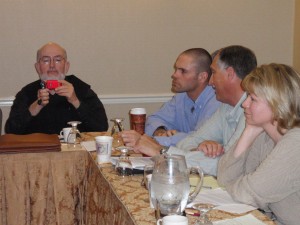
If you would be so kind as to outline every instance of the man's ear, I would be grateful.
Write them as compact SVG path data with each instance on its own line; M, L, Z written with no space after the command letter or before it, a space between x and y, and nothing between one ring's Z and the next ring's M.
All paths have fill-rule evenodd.
M208 73L206 72L200 72L198 76L198 79L202 82L208 82Z
M66 61L64 70L64 74L67 75L70 65L69 61Z
M230 79L230 80L235 78L236 74L234 68L230 66L227 68L226 68L228 79Z

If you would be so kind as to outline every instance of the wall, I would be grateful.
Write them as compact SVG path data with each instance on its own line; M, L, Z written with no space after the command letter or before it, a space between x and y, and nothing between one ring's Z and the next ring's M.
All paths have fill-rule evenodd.
M57 42L66 47L71 64L70 73L76 74L92 86L101 99L105 101L109 118L118 115L125 117L130 107L143 105L143 97L146 96L148 113L153 111L173 94L170 91L170 78L174 61L179 53L188 48L195 47L203 47L211 52L221 47L234 44L244 45L256 51L259 63L279 62L293 64L293 43L294 1L270 0L256 0L247 1L233 0L128 0L91 0L85 1L63 0L46 0L42 1L34 0L1 0L0 7L0 28L1 32L0 53L1 82L0 87L0 105L3 109L6 117L14 95L26 84L38 78L33 67L37 48L49 41ZM124 104L110 104L116 100Z
M294 22L295 20L294 27L294 50L293 48L294 52L293 64L298 71L300 71L300 0L296 0L295 3L295 17Z

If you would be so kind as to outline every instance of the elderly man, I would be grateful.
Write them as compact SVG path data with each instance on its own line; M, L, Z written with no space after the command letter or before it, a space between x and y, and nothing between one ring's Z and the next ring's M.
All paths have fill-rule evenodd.
M62 128L68 126L68 121L79 121L82 123L77 127L81 131L106 131L108 127L106 112L101 102L90 86L79 79L74 75L66 76L70 65L67 59L67 54L64 48L57 44L50 42L41 47L37 52L37 60L35 67L40 79L25 86L16 96L8 119L5 126L6 133L22 134L37 133L59 134ZM53 89L49 86L45 85L44 81L53 80L59 85Z
M210 80L210 85L215 89L217 101L218 100L224 103L221 106L207 122L198 130L181 141L174 147L166 147L162 146L145 135L140 137L133 131L129 131L123 132L122 136L125 143L129 146L133 146L136 152L141 152L147 155L151 156L168 153L185 155L188 166L201 166L206 174L216 175L217 165L220 155L236 142L240 136L245 126L245 119L241 105L247 96L241 88L241 80L254 69L257 65L255 54L250 49L236 45L223 48L219 50L214 58L211 66L212 72L212 76Z
M177 93L171 100L164 104L162 108L147 118L145 132L147 135L152 136L162 145L167 146L175 145L190 133L200 128L203 123L215 112L220 105L220 102L216 100L216 97L213 88L207 85L211 75L211 71L210 67L211 63L211 56L204 48L193 48L185 51L180 54L177 59L174 66L174 72L171 77L172 79L172 91Z

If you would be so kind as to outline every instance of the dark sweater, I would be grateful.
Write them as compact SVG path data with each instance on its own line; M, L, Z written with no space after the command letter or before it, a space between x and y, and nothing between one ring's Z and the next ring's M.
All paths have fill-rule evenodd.
M49 103L35 116L30 116L29 107L33 102L37 100L37 93L40 88L40 79L27 85L19 92L17 94L12 106L10 114L5 126L5 132L7 133L22 134L37 133L59 134L62 128L70 126L66 122L73 121L79 121L82 123L78 126L79 132L103 131L107 131L108 125L106 113L103 105L95 93L90 87L90 86L73 75L69 75L64 79L73 85L76 94L80 102L79 108L75 109L73 105L69 103L65 97L56 95L50 95Z

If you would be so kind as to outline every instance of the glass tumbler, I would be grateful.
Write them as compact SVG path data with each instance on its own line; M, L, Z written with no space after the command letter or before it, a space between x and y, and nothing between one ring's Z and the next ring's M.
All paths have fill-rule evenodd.
M128 152L129 148L125 146L123 146L118 148L121 152L121 154L115 166L117 172L119 176L125 177L126 176L131 176L133 173L133 168L132 163L129 157Z
M77 130L77 125L81 123L80 121L72 121L68 122L72 127L69 133L67 140L68 148L70 148L77 149L81 147L81 145L80 143L82 139L82 137L78 129Z

